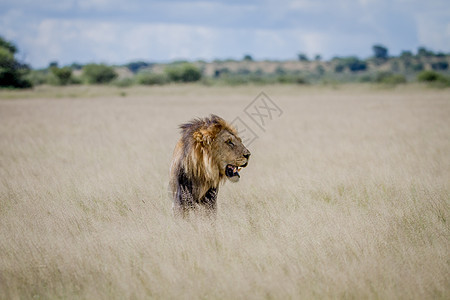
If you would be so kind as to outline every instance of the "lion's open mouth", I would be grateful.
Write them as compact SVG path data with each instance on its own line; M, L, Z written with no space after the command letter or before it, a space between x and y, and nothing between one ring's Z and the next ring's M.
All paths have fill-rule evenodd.
M247 163L243 165L238 167L230 164L227 165L225 170L225 174L229 180L233 181L231 182L236 182L239 180L240 176L239 171L240 173L241 169L247 165Z
M240 177L239 172L242 169L239 167L237 167L230 164L229 163L226 167L226 171L225 172L226 176L230 178L231 177L237 176Z

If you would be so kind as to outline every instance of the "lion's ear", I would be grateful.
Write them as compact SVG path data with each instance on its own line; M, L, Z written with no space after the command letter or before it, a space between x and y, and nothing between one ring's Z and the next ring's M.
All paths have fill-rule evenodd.
M194 132L193 136L195 140L199 143L201 143L206 146L211 144L218 134L222 128L218 125L214 125L212 126L207 127L209 128L204 128Z
M210 145L212 141L213 137L212 138L210 130L206 129L201 129L198 131L194 132L193 136L196 141L196 142L200 143L204 145Z

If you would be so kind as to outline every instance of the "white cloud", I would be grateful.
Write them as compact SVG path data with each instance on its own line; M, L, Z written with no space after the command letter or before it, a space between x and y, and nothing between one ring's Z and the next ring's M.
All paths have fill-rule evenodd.
M437 10L425 11L416 13L416 20L418 31L418 38L420 45L429 47L435 50L446 51L450 51L450 6Z
M401 50L412 50L421 44L436 50L450 51L450 34L449 7L444 0L435 0L426 2L405 0L386 1L362 0L323 1L297 0L283 2L268 0L263 2L243 1L195 1L87 0L44 0L37 2L29 0L17 0L0 13L0 35L13 40L26 55L26 60L35 67L42 67L55 60L65 64L77 61L82 63L91 62L123 63L137 59L156 61L178 59L189 59L240 58L247 53L256 58L283 59L294 59L299 51L312 56L320 53L325 59L337 55L358 55L364 57L371 54L371 46L375 43L382 43L395 53Z
M63 64L71 63L75 60L82 62L94 61L112 63L123 63L138 58L150 60L163 60L180 58L203 57L211 57L214 50L212 46L217 34L211 29L199 26L188 26L173 24L146 24L124 23L91 21L46 19L39 24L33 37L25 39L24 43L29 50L29 61L40 67L45 66L51 61L56 60Z
M316 8L322 6L320 2L321 1L303 0L292 0L294 1L289 1L288 5L286 6L290 11L291 9L298 10L308 10ZM279 6L279 2L275 1L276 2L272 3Z
M424 16L420 16L422 17L418 17L418 39L421 46L426 46L439 51L448 51L450 48L450 20L446 23L438 22L434 19Z

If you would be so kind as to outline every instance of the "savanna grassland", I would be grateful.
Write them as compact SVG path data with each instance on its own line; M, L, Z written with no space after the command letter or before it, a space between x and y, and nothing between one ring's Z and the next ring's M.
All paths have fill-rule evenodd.
M396 299L450 299L450 92L411 85L388 89L354 85L333 87L273 86L206 87L198 85L169 85L164 87L119 89L111 87L38 88L31 92L0 91L0 250L0 299L42 299L65 298L112 299L309 299L313 298ZM240 183L226 183L220 190L216 223L203 219L177 220L172 217L167 188L171 154L178 137L177 125L194 117L215 113L230 121L239 116L260 91L265 91L284 113L267 124L265 132L253 126L259 137L249 146L252 156L248 167L242 171Z

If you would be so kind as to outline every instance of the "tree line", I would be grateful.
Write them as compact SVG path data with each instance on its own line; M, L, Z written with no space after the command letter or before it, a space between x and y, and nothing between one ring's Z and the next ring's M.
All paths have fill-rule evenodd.
M112 66L104 64L89 64L83 65L75 63L65 66L59 66L57 62L51 62L47 68L36 70L16 59L17 47L11 42L0 37L0 87L15 88L29 88L35 85L45 84L58 85L83 84L113 84L124 87L135 84L148 85L161 85L171 83L180 83L201 81L206 84L222 83L231 85L251 83L260 84L271 84L280 83L303 84L328 81L337 82L369 82L395 84L405 83L413 79L420 82L438 83L442 86L450 86L449 68L450 54L436 53L424 47L419 47L415 54L410 51L403 51L398 57L390 56L388 48L378 43L372 47L373 55L366 59L361 59L355 56L341 57L335 57L327 61L323 61L320 53L310 59L304 52L297 55L298 63L305 68L294 70L287 70L281 65L271 72L262 69L252 70L246 66L256 63L250 54L245 54L241 60L216 60L211 63L215 68L213 74L205 75L204 68L208 63L200 61L196 62L178 61L167 64L163 69L156 73L153 69L156 64L143 61L131 62L120 67L128 69L132 76L122 77L117 73L118 66ZM227 66L231 62L237 62L243 65L237 70L232 70Z

